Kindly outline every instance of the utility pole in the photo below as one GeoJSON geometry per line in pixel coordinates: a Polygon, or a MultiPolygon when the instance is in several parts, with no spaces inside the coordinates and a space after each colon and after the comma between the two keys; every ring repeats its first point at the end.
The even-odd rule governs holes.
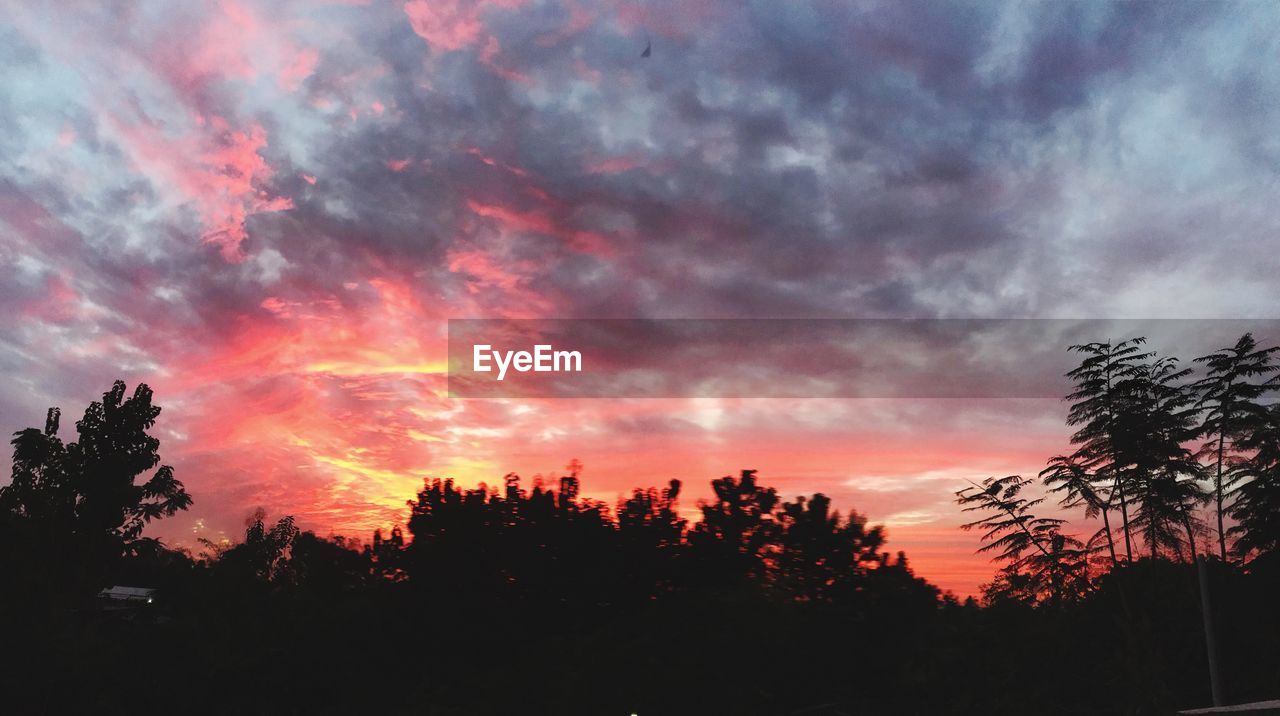
{"type": "Polygon", "coordinates": [[[1206,556],[1202,555],[1197,558],[1197,570],[1205,638],[1209,670],[1212,703],[1214,707],[1223,706],[1223,700],[1217,658],[1216,642],[1214,632],[1206,560],[1206,556]]]}

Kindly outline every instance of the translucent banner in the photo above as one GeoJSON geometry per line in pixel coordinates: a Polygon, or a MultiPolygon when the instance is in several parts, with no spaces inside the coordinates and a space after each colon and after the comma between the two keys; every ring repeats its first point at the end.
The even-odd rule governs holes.
{"type": "Polygon", "coordinates": [[[660,398],[683,397],[761,398],[1062,398],[1072,386],[1064,374],[1078,364],[1081,356],[1068,350],[1073,345],[1146,337],[1145,349],[1172,356],[1193,367],[1193,359],[1234,343],[1241,334],[1251,331],[1263,345],[1280,340],[1280,319],[739,319],[451,319],[448,323],[448,393],[455,398],[660,398]]]}

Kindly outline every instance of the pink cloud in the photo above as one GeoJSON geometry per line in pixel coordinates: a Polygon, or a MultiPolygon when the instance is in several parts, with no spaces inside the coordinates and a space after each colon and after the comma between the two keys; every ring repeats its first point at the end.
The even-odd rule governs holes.
{"type": "Polygon", "coordinates": [[[271,178],[273,171],[259,151],[266,146],[265,130],[255,123],[248,131],[226,131],[220,144],[202,155],[203,165],[187,172],[183,179],[190,196],[196,201],[207,229],[203,237],[205,241],[219,246],[225,258],[236,261],[242,258],[241,245],[247,238],[245,220],[252,214],[281,211],[294,207],[291,198],[272,196],[260,185],[271,178]]]}
{"type": "Polygon", "coordinates": [[[434,49],[446,52],[459,50],[478,44],[483,39],[493,39],[486,31],[482,16],[489,7],[512,9],[520,7],[525,0],[411,0],[404,5],[404,10],[414,31],[434,49]]]}
{"type": "Polygon", "coordinates": [[[277,78],[281,87],[289,91],[296,91],[303,81],[313,73],[318,63],[319,53],[313,49],[302,49],[295,52],[292,57],[280,71],[277,78]]]}
{"type": "Polygon", "coordinates": [[[165,78],[179,96],[195,111],[202,111],[210,87],[237,81],[252,82],[264,77],[271,79],[282,89],[293,93],[315,71],[320,57],[318,49],[300,46],[295,37],[305,33],[308,25],[296,19],[287,19],[236,0],[222,0],[205,6],[205,12],[188,27],[181,23],[170,32],[156,35],[143,50],[147,62],[156,73],[165,78]]]}
{"type": "Polygon", "coordinates": [[[468,147],[465,152],[475,157],[488,166],[502,168],[522,178],[528,178],[528,172],[522,168],[505,163],[485,154],[478,147],[468,147]]]}
{"type": "Polygon", "coordinates": [[[522,281],[517,274],[508,271],[497,264],[485,252],[477,250],[451,250],[447,258],[447,266],[451,273],[467,275],[471,279],[466,288],[474,294],[486,286],[492,286],[504,290],[512,290],[522,281]]]}
{"type": "Polygon", "coordinates": [[[638,167],[642,165],[641,159],[632,155],[612,157],[594,162],[588,165],[586,169],[588,173],[597,174],[615,174],[625,172],[638,167]]]}
{"type": "Polygon", "coordinates": [[[85,312],[81,305],[81,298],[66,275],[59,273],[51,273],[46,277],[44,296],[25,305],[23,312],[25,317],[59,325],[66,325],[83,316],[85,312]]]}
{"type": "Polygon", "coordinates": [[[495,204],[486,204],[475,201],[468,201],[468,208],[480,216],[494,220],[505,228],[517,232],[539,233],[563,239],[569,247],[579,252],[599,255],[606,254],[610,251],[607,239],[599,233],[581,230],[558,223],[549,213],[538,209],[523,211],[495,204]]]}
{"type": "Polygon", "coordinates": [[[251,215],[287,210],[293,207],[291,198],[273,195],[264,187],[274,173],[261,152],[267,145],[265,129],[255,122],[246,130],[232,129],[224,118],[215,116],[207,119],[199,117],[194,130],[175,137],[147,125],[126,126],[116,121],[116,129],[136,168],[164,189],[174,192],[180,202],[193,207],[203,228],[202,241],[216,245],[228,261],[241,261],[244,257],[240,246],[248,237],[245,222],[251,215]]]}
{"type": "Polygon", "coordinates": [[[554,301],[529,284],[526,277],[532,274],[535,267],[529,262],[505,258],[479,248],[453,248],[448,253],[446,260],[449,271],[461,280],[471,305],[458,305],[459,314],[491,315],[512,318],[532,318],[554,314],[554,301]]]}
{"type": "Polygon", "coordinates": [[[483,25],[479,16],[480,8],[479,4],[463,0],[411,0],[403,6],[414,31],[432,47],[444,51],[460,50],[477,42],[483,30],[483,25]]]}

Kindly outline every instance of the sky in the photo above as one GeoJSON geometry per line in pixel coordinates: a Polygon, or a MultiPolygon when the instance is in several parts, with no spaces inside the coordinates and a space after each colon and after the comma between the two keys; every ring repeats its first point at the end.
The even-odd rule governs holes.
{"type": "Polygon", "coordinates": [[[74,417],[118,378],[155,389],[162,454],[195,498],[193,509],[148,531],[174,545],[238,535],[253,509],[295,515],[303,528],[360,538],[406,519],[405,503],[428,475],[499,485],[503,474],[557,476],[572,458],[583,462],[584,495],[613,502],[633,488],[683,479],[691,514],[711,479],[751,467],[786,497],[819,491],[888,528],[890,549],[905,549],[920,575],[964,595],[993,573],[954,503],[954,491],[990,475],[1032,474],[1069,447],[1065,403],[1054,399],[456,399],[445,388],[447,318],[1274,318],[1280,151],[1280,7],[1267,3],[1026,3],[490,0],[0,3],[0,413],[5,431],[40,425],[51,404],[74,417]]]}

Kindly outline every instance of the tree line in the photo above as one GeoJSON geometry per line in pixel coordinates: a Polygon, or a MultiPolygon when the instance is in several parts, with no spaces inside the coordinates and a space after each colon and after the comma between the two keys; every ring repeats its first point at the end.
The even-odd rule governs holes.
{"type": "Polygon", "coordinates": [[[1199,377],[1132,341],[1082,345],[1069,414],[1075,451],[1052,459],[1038,478],[990,478],[957,494],[963,508],[983,512],[971,524],[1003,566],[980,600],[958,600],[915,575],[904,553],[886,550],[886,532],[852,509],[839,513],[822,493],[787,500],[750,470],[713,480],[692,521],[681,515],[682,482],[634,490],[614,505],[582,496],[582,466],[574,460],[560,476],[527,484],[511,473],[494,485],[463,487],[447,479],[427,479],[408,505],[405,525],[364,540],[303,531],[290,516],[250,515],[241,539],[178,550],[142,534],[147,524],[189,508],[193,499],[161,458],[152,430],[160,413],[148,386],[116,383],[77,420],[75,440],[63,440],[60,411],[51,408],[44,427],[15,432],[11,481],[0,489],[0,572],[11,587],[0,591],[0,626],[15,664],[0,670],[0,689],[14,706],[27,711],[101,710],[166,711],[178,704],[209,712],[576,713],[677,713],[798,714],[967,712],[1160,713],[1208,703],[1193,558],[1208,552],[1228,689],[1235,699],[1274,697],[1280,678],[1280,552],[1277,548],[1277,408],[1267,401],[1276,383],[1273,353],[1248,337],[1201,360],[1199,377]],[[94,595],[109,584],[155,587],[159,598],[149,610],[104,610],[94,595]],[[1090,534],[1074,534],[1065,519],[1038,512],[1050,496],[1099,527],[1090,534]]]}
{"type": "MultiPolygon", "coordinates": [[[[449,592],[576,594],[585,599],[644,599],[666,590],[752,582],[768,592],[804,601],[851,598],[874,580],[912,580],[904,556],[882,552],[884,532],[853,510],[842,516],[822,493],[785,502],[750,470],[711,481],[715,499],[700,503],[701,520],[690,526],[676,509],[682,483],[674,479],[664,488],[637,489],[615,508],[580,496],[580,464],[573,461],[554,487],[536,480],[531,489],[521,488],[519,475],[506,474],[500,487],[461,488],[448,479],[428,479],[409,505],[407,541],[398,526],[385,538],[379,529],[367,545],[340,537],[337,544],[357,546],[376,578],[395,581],[422,574],[449,592]]],[[[159,545],[141,534],[146,524],[188,508],[193,501],[169,465],[160,465],[159,440],[148,434],[160,412],[147,385],[141,385],[126,399],[126,385],[119,381],[76,422],[77,441],[66,443],[59,437],[60,410],[50,409],[44,429],[29,428],[14,434],[12,480],[0,490],[0,515],[15,562],[55,582],[68,592],[99,589],[122,558],[159,545]]],[[[251,517],[242,543],[224,546],[202,539],[204,560],[269,582],[291,577],[289,557],[300,533],[290,515],[269,526],[261,513],[251,517]]]]}
{"type": "Polygon", "coordinates": [[[1071,454],[1052,456],[1036,479],[1017,475],[987,479],[956,492],[963,510],[983,515],[963,528],[982,532],[983,548],[1005,564],[988,590],[989,595],[1044,602],[1077,599],[1088,592],[1098,573],[1139,557],[1194,562],[1202,544],[1220,561],[1242,564],[1280,548],[1280,404],[1268,399],[1280,388],[1280,366],[1276,359],[1277,347],[1262,347],[1247,333],[1234,344],[1193,360],[1194,368],[1181,365],[1177,358],[1146,350],[1146,338],[1072,345],[1069,350],[1081,355],[1080,364],[1066,375],[1074,381],[1066,423],[1074,428],[1071,454]],[[1098,526],[1091,534],[1070,533],[1063,518],[1035,514],[1038,506],[1049,498],[1098,526]],[[1028,496],[1037,486],[1042,490],[1039,497],[1028,496]]]}

